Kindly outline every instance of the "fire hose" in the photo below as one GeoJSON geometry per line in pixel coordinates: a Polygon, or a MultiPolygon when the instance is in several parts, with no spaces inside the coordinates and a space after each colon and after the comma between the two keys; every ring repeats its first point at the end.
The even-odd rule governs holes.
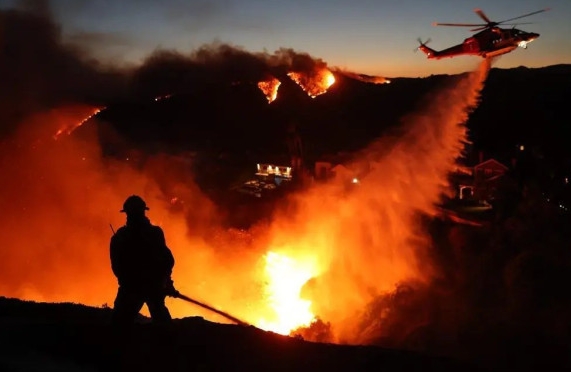
{"type": "Polygon", "coordinates": [[[225,312],[215,308],[209,305],[191,298],[182,294],[176,290],[175,290],[168,294],[171,297],[181,299],[187,302],[194,304],[211,311],[226,318],[226,319],[230,320],[239,325],[247,326],[251,326],[250,324],[235,317],[225,312]]]}

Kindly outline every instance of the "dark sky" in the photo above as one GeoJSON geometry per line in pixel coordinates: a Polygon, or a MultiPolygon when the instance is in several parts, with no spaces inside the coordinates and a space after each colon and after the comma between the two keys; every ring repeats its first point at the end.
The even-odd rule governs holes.
{"type": "MultiPolygon", "coordinates": [[[[176,49],[183,53],[190,52],[204,44],[219,42],[242,47],[251,52],[267,51],[271,53],[282,46],[325,60],[329,65],[369,74],[392,77],[397,76],[423,76],[442,73],[455,73],[472,69],[480,60],[476,57],[463,57],[429,62],[422,53],[413,53],[417,38],[432,38],[431,47],[438,50],[461,42],[471,35],[469,28],[433,27],[432,22],[481,23],[472,9],[479,7],[493,20],[499,21],[549,7],[551,11],[533,16],[520,21],[534,23],[517,26],[521,29],[540,33],[541,37],[528,46],[527,50],[519,49],[502,57],[494,66],[507,68],[523,65],[532,67],[571,62],[571,0],[552,0],[548,3],[540,0],[471,1],[459,0],[402,0],[398,1],[342,0],[321,1],[315,0],[161,0],[54,0],[39,2],[49,4],[49,11],[61,25],[66,40],[75,42],[90,50],[97,59],[137,64],[157,48],[176,49]]],[[[0,0],[0,8],[8,8],[35,1],[0,0]]]]}

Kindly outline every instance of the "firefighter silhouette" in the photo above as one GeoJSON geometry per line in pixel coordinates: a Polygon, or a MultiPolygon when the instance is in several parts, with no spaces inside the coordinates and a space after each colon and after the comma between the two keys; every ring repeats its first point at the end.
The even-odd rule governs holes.
{"type": "Polygon", "coordinates": [[[126,224],[117,230],[112,237],[110,243],[110,255],[112,271],[117,278],[119,286],[113,309],[113,323],[123,325],[133,323],[145,302],[148,307],[153,322],[163,323],[170,322],[171,316],[165,304],[165,297],[174,289],[171,277],[171,273],[174,266],[174,259],[171,250],[167,247],[163,231],[159,226],[152,225],[145,213],[149,209],[143,199],[135,194],[125,200],[121,212],[126,213],[126,224]]]}

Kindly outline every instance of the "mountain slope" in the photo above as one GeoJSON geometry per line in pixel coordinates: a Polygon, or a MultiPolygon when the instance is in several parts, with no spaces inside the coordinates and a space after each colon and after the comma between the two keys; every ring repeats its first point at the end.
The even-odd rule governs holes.
{"type": "MultiPolygon", "coordinates": [[[[440,75],[423,78],[393,78],[390,84],[370,84],[337,73],[335,84],[324,94],[311,99],[292,80],[282,78],[276,101],[269,104],[254,82],[198,84],[184,93],[156,102],[152,99],[135,103],[111,105],[97,117],[102,121],[107,122],[132,141],[139,144],[160,143],[172,149],[215,149],[221,152],[253,151],[261,155],[287,151],[284,140],[288,125],[295,123],[306,145],[310,159],[329,153],[358,149],[380,135],[388,128],[398,126],[399,120],[425,103],[440,86],[455,82],[456,76],[440,75]]],[[[494,153],[506,152],[521,141],[539,146],[565,149],[563,137],[567,130],[566,98],[571,92],[571,65],[557,65],[539,68],[492,69],[482,94],[481,103],[469,118],[468,125],[475,146],[494,153]]]]}
{"type": "Polygon", "coordinates": [[[146,324],[138,324],[133,330],[131,337],[119,339],[108,326],[111,310],[94,308],[73,304],[59,304],[35,303],[0,297],[0,330],[2,334],[0,352],[0,367],[5,371],[45,371],[52,370],[65,371],[130,370],[147,371],[166,370],[170,371],[205,370],[261,370],[364,371],[371,370],[398,371],[402,370],[469,371],[477,369],[469,365],[448,359],[422,355],[416,353],[365,346],[349,346],[313,343],[262,331],[256,328],[212,323],[196,317],[175,320],[170,330],[146,324]]]}

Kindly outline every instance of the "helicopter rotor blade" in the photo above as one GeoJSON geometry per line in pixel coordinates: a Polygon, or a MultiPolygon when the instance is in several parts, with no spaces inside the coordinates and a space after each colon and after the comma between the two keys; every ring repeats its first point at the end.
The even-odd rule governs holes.
{"type": "Polygon", "coordinates": [[[522,22],[518,23],[502,23],[502,25],[512,26],[516,26],[530,24],[536,24],[533,22],[522,22]]]}
{"type": "Polygon", "coordinates": [[[476,28],[469,30],[473,32],[492,28],[501,24],[504,25],[510,25],[515,26],[523,24],[533,24],[528,22],[524,23],[518,23],[516,24],[512,23],[508,24],[506,23],[514,20],[526,17],[543,12],[550,10],[550,8],[543,9],[529,13],[516,17],[508,19],[498,22],[491,21],[485,14],[481,9],[477,8],[473,10],[476,14],[486,22],[485,24],[479,24],[457,23],[443,23],[435,22],[431,24],[434,26],[445,26],[468,27],[476,27],[476,28]]]}
{"type": "Polygon", "coordinates": [[[456,23],[441,23],[435,22],[431,25],[436,26],[452,26],[467,27],[486,26],[488,25],[484,24],[474,24],[456,23]]]}
{"type": "MultiPolygon", "coordinates": [[[[516,26],[528,24],[535,24],[532,22],[524,22],[520,23],[514,23],[506,24],[502,23],[501,25],[504,26],[512,26],[515,28],[516,26]]],[[[484,26],[472,29],[469,31],[474,32],[484,30],[493,27],[493,25],[488,25],[490,26],[484,26]]]]}
{"type": "Polygon", "coordinates": [[[508,19],[498,22],[496,23],[503,23],[526,17],[543,12],[550,10],[550,8],[547,8],[543,9],[526,14],[516,17],[508,19]]]}
{"type": "Polygon", "coordinates": [[[484,13],[481,9],[477,8],[473,10],[475,11],[474,12],[488,24],[494,23],[484,14],[484,13]]]}

